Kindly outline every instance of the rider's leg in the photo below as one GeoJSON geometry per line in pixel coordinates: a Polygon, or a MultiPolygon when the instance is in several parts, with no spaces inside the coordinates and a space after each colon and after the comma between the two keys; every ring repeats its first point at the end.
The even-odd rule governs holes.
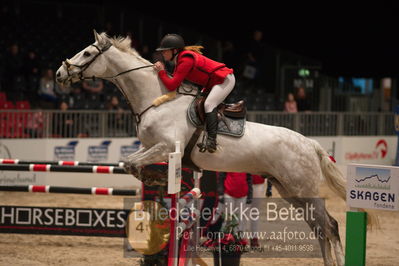
{"type": "Polygon", "coordinates": [[[217,107],[230,93],[234,87],[235,83],[235,78],[233,74],[229,74],[225,79],[225,81],[221,84],[215,85],[211,90],[204,104],[206,122],[206,129],[208,134],[207,143],[207,147],[208,151],[212,153],[216,151],[216,146],[217,120],[217,107]]]}
{"type": "Polygon", "coordinates": [[[207,134],[206,147],[208,151],[212,153],[216,151],[216,140],[218,124],[217,109],[218,108],[215,108],[210,112],[205,113],[205,119],[207,134]]]}

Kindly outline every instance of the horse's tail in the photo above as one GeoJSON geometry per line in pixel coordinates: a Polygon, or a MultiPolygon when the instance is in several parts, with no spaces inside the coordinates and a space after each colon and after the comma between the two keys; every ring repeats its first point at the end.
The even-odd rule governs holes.
{"type": "MultiPolygon", "coordinates": [[[[322,173],[327,184],[329,188],[335,192],[339,197],[346,201],[346,180],[341,172],[334,162],[332,157],[324,150],[318,142],[314,141],[313,140],[314,144],[315,150],[320,160],[320,165],[322,173]]],[[[368,216],[368,226],[371,230],[375,226],[379,229],[379,222],[377,217],[374,213],[367,211],[368,216]]],[[[361,209],[359,210],[366,212],[365,210],[361,209]]]]}
{"type": "Polygon", "coordinates": [[[320,160],[320,165],[323,176],[327,183],[328,187],[332,190],[341,198],[345,201],[346,199],[346,180],[341,172],[332,160],[329,154],[322,148],[318,142],[314,141],[315,150],[320,160]]]}

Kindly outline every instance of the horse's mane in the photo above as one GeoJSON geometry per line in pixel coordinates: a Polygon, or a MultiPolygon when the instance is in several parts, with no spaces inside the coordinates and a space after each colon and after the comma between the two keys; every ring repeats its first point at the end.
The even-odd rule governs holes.
{"type": "MultiPolygon", "coordinates": [[[[145,64],[150,64],[152,63],[142,57],[141,56],[137,51],[136,49],[132,48],[131,44],[131,40],[129,36],[122,36],[112,37],[108,36],[105,32],[103,32],[99,35],[104,38],[108,41],[112,43],[113,46],[122,52],[127,53],[134,56],[145,64]]],[[[199,90],[198,86],[185,80],[183,82],[184,87],[185,87],[191,90],[194,87],[199,90]]]]}
{"type": "Polygon", "coordinates": [[[143,62],[148,63],[150,63],[139,54],[136,49],[132,48],[131,43],[132,41],[129,36],[118,36],[112,37],[108,36],[105,32],[103,32],[99,35],[111,42],[113,46],[122,52],[124,52],[134,56],[143,62]]]}

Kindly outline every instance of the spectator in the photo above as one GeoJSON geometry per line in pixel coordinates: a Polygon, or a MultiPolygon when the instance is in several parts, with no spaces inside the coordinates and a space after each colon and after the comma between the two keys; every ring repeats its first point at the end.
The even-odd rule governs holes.
{"type": "Polygon", "coordinates": [[[59,94],[61,96],[67,96],[71,94],[72,90],[72,89],[71,85],[59,84],[57,87],[57,94],[59,94]]]}
{"type": "Polygon", "coordinates": [[[76,132],[74,132],[76,128],[75,125],[75,119],[74,114],[69,113],[65,112],[69,109],[69,106],[67,102],[63,101],[59,104],[59,110],[62,112],[56,113],[54,114],[53,121],[53,125],[54,135],[57,136],[67,138],[76,136],[76,132]]]}
{"type": "MultiPolygon", "coordinates": [[[[253,193],[253,199],[251,204],[251,208],[255,208],[258,209],[261,207],[262,201],[265,197],[265,196],[270,197],[272,194],[271,190],[272,188],[271,182],[267,181],[267,187],[266,189],[265,180],[265,176],[256,175],[252,175],[253,193]]],[[[250,221],[250,230],[252,233],[252,239],[250,239],[250,243],[252,249],[253,248],[259,247],[259,240],[256,236],[258,233],[255,232],[259,232],[259,219],[255,219],[250,221]]]]}
{"type": "Polygon", "coordinates": [[[234,45],[231,41],[225,41],[223,45],[223,56],[222,54],[223,59],[222,60],[229,68],[238,69],[238,65],[237,58],[238,58],[234,45]]]}
{"type": "Polygon", "coordinates": [[[24,61],[24,71],[27,78],[32,77],[38,77],[40,73],[39,72],[40,67],[39,62],[39,60],[35,52],[31,50],[32,51],[29,51],[24,61]]]}
{"type": "Polygon", "coordinates": [[[24,70],[25,78],[27,82],[27,96],[31,101],[32,102],[36,102],[37,98],[37,93],[39,86],[39,81],[40,73],[39,71],[40,67],[39,60],[35,52],[31,50],[24,59],[24,70]]]}
{"type": "Polygon", "coordinates": [[[23,60],[20,54],[19,47],[15,42],[9,47],[8,52],[5,56],[4,61],[4,73],[6,78],[4,82],[5,84],[5,89],[9,96],[15,99],[19,94],[16,90],[15,82],[23,76],[23,60]]]}
{"type": "Polygon", "coordinates": [[[284,111],[290,113],[294,113],[298,112],[297,105],[295,98],[293,93],[288,93],[287,98],[284,104],[284,111]]]}
{"type": "Polygon", "coordinates": [[[304,111],[310,111],[310,104],[307,98],[305,90],[303,87],[299,87],[297,91],[296,101],[297,105],[297,109],[299,112],[304,111]]]}
{"type": "Polygon", "coordinates": [[[42,136],[43,132],[43,113],[40,111],[36,112],[34,112],[28,116],[25,132],[26,133],[31,137],[29,138],[38,138],[42,136]]]}
{"type": "Polygon", "coordinates": [[[88,80],[84,80],[82,83],[82,87],[86,93],[90,94],[93,93],[101,93],[103,89],[104,85],[103,81],[102,80],[97,78],[98,79],[91,80],[93,79],[88,80]]]}
{"type": "Polygon", "coordinates": [[[58,86],[54,78],[54,74],[52,69],[45,69],[41,78],[38,92],[39,96],[42,100],[42,107],[47,108],[53,109],[54,108],[58,98],[57,97],[56,93],[57,87],[58,86]]]}
{"type": "Polygon", "coordinates": [[[245,66],[243,75],[247,78],[254,80],[254,85],[261,85],[261,77],[264,70],[264,52],[265,46],[263,42],[263,32],[259,30],[255,30],[253,33],[253,37],[248,46],[247,55],[247,61],[245,66]]]}
{"type": "Polygon", "coordinates": [[[83,92],[82,91],[82,82],[77,82],[72,84],[71,85],[71,91],[69,99],[69,107],[73,109],[82,109],[84,104],[84,101],[85,97],[83,92]]]}
{"type": "Polygon", "coordinates": [[[263,40],[263,32],[259,30],[255,30],[253,33],[253,38],[250,43],[249,48],[248,55],[249,61],[255,63],[259,63],[263,61],[263,51],[264,47],[263,40]]]}
{"type": "Polygon", "coordinates": [[[112,112],[109,117],[108,124],[109,129],[119,129],[123,128],[123,122],[122,115],[123,109],[120,105],[119,100],[117,96],[112,96],[106,107],[108,111],[115,111],[117,112],[112,112]]]}
{"type": "Polygon", "coordinates": [[[89,130],[90,126],[87,121],[83,122],[79,116],[79,113],[74,113],[66,112],[69,110],[69,106],[67,102],[61,101],[59,105],[59,110],[62,112],[55,113],[53,117],[53,132],[54,136],[67,138],[76,137],[89,137],[89,130]]]}
{"type": "MultiPolygon", "coordinates": [[[[233,210],[238,208],[238,212],[235,213],[240,217],[240,210],[246,209],[246,204],[251,204],[252,200],[252,178],[250,174],[243,173],[221,172],[218,175],[218,194],[220,202],[225,203],[227,210],[233,210]]],[[[244,231],[248,221],[237,219],[239,222],[239,231],[244,231]]]]}

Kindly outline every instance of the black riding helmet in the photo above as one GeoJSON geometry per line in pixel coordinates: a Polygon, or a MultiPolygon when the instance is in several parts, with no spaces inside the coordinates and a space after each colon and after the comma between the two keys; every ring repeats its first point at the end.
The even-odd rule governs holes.
{"type": "Polygon", "coordinates": [[[163,37],[160,43],[160,47],[156,49],[156,51],[160,51],[174,49],[182,49],[185,47],[185,43],[183,38],[180,35],[176,34],[167,34],[167,35],[163,37]]]}

